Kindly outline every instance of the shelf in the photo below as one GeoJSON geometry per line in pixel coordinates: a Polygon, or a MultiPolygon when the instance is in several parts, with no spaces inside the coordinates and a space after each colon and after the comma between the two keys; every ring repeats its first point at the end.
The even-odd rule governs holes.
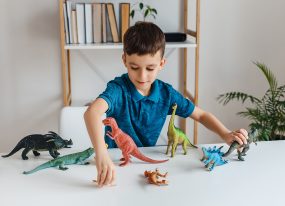
{"type": "MultiPolygon", "coordinates": [[[[66,44],[64,47],[65,50],[73,50],[90,49],[121,49],[123,48],[123,44],[121,43],[98,43],[94,44],[66,44]]],[[[187,40],[188,41],[182,42],[167,42],[166,44],[166,48],[196,48],[197,44],[187,40]]]]}

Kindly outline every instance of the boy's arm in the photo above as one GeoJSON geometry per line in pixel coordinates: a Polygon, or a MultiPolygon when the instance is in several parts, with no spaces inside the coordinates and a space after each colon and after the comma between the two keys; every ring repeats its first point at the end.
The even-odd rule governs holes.
{"type": "Polygon", "coordinates": [[[108,109],[108,105],[106,101],[102,98],[98,98],[90,105],[84,114],[84,118],[87,129],[92,143],[96,152],[96,156],[97,178],[98,186],[113,184],[115,180],[115,167],[112,161],[109,156],[107,149],[105,145],[104,136],[102,129],[103,125],[102,120],[102,116],[108,109]]]}
{"type": "Polygon", "coordinates": [[[231,131],[225,127],[223,123],[218,120],[214,115],[203,110],[196,106],[190,117],[204,125],[205,127],[219,135],[226,143],[230,145],[233,141],[237,141],[240,145],[248,143],[247,142],[248,135],[246,130],[244,129],[240,129],[235,131],[231,131]]]}

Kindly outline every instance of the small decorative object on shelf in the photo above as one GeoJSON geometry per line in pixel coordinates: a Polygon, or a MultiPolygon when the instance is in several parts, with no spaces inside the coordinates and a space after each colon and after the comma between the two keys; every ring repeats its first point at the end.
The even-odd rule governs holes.
{"type": "Polygon", "coordinates": [[[150,16],[154,18],[155,19],[157,14],[157,10],[154,8],[153,8],[149,5],[144,4],[143,2],[141,2],[134,4],[134,5],[130,13],[131,18],[134,18],[136,12],[139,12],[143,17],[143,21],[147,21],[145,20],[150,16]],[[138,8],[137,9],[133,8],[136,7],[138,4],[138,8]]]}
{"type": "Polygon", "coordinates": [[[50,155],[54,158],[58,157],[60,154],[57,150],[61,149],[62,148],[71,148],[68,146],[73,145],[73,143],[71,139],[69,141],[61,138],[57,133],[50,131],[48,133],[43,135],[41,134],[35,134],[29,135],[20,140],[13,150],[8,154],[6,155],[1,156],[4,157],[8,157],[14,154],[21,149],[24,149],[22,153],[22,159],[27,161],[28,157],[26,156],[28,152],[32,150],[35,156],[39,156],[41,154],[37,151],[49,151],[50,155]]]}
{"type": "Polygon", "coordinates": [[[77,164],[86,165],[90,163],[84,161],[89,158],[94,152],[94,150],[93,148],[89,148],[81,152],[69,154],[49,161],[41,165],[40,165],[34,169],[29,171],[24,171],[23,174],[30,174],[38,171],[41,170],[53,167],[59,167],[60,170],[67,170],[68,168],[63,166],[66,165],[77,164]]]}
{"type": "Polygon", "coordinates": [[[128,164],[130,161],[130,157],[133,156],[143,161],[151,163],[162,163],[168,161],[168,159],[166,160],[154,160],[149,158],[145,156],[141,153],[133,140],[129,135],[124,132],[119,128],[115,119],[111,117],[109,117],[103,120],[103,125],[111,127],[112,131],[108,131],[106,135],[108,136],[115,141],[117,145],[122,151],[123,157],[120,161],[125,161],[119,165],[124,166],[128,164]]]}
{"type": "Polygon", "coordinates": [[[239,160],[244,161],[244,158],[241,156],[245,156],[247,151],[249,150],[250,146],[250,145],[253,141],[256,144],[257,139],[258,135],[258,130],[256,129],[252,129],[248,135],[247,144],[240,145],[237,141],[235,141],[233,142],[228,150],[223,156],[224,157],[228,156],[230,154],[236,149],[238,153],[238,158],[239,160]]]}
{"type": "Polygon", "coordinates": [[[167,32],[169,33],[164,33],[165,35],[165,41],[168,42],[182,42],[186,41],[187,38],[185,33],[173,32],[167,32]]]}
{"type": "Polygon", "coordinates": [[[168,130],[167,134],[168,138],[168,144],[166,152],[166,156],[168,154],[170,146],[172,146],[171,153],[171,157],[174,157],[177,147],[178,144],[181,144],[183,148],[185,156],[187,153],[187,146],[191,146],[192,147],[197,148],[197,146],[193,145],[188,138],[184,132],[180,129],[176,127],[175,128],[174,122],[177,106],[176,102],[172,107],[173,111],[172,112],[171,118],[169,122],[168,130]]]}
{"type": "Polygon", "coordinates": [[[228,161],[223,159],[222,156],[225,153],[221,152],[221,149],[223,146],[217,149],[216,150],[216,146],[212,147],[214,148],[209,147],[207,150],[204,146],[203,148],[202,146],[203,156],[201,160],[205,165],[205,169],[206,168],[210,171],[212,171],[216,165],[217,166],[218,166],[226,164],[228,161]]]}
{"type": "Polygon", "coordinates": [[[147,171],[147,169],[144,173],[144,175],[148,180],[149,184],[153,184],[159,186],[164,185],[168,185],[168,181],[164,179],[163,180],[159,180],[159,177],[164,177],[165,179],[168,173],[167,171],[164,175],[160,173],[158,169],[154,170],[156,171],[147,171]]]}

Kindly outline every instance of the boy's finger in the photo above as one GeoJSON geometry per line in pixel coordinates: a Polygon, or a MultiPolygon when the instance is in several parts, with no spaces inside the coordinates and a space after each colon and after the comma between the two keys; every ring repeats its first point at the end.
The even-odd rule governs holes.
{"type": "Polygon", "coordinates": [[[235,141],[236,141],[241,145],[243,145],[243,141],[240,139],[237,132],[233,132],[233,136],[235,141]]]}
{"type": "Polygon", "coordinates": [[[97,171],[97,180],[96,180],[98,187],[101,180],[100,176],[101,177],[100,175],[101,173],[102,172],[100,168],[98,168],[97,171]]]}
{"type": "Polygon", "coordinates": [[[107,172],[105,180],[103,184],[106,185],[108,185],[110,182],[112,178],[112,173],[110,169],[107,171],[107,172]]]}
{"type": "Polygon", "coordinates": [[[102,171],[100,175],[99,187],[100,186],[102,186],[105,180],[107,172],[107,168],[105,167],[102,171]]]}
{"type": "Polygon", "coordinates": [[[244,129],[239,129],[237,132],[241,133],[247,140],[248,138],[248,132],[244,129]]]}
{"type": "Polygon", "coordinates": [[[245,136],[242,134],[238,132],[235,134],[240,140],[241,140],[243,144],[247,144],[247,140],[245,136]]]}
{"type": "Polygon", "coordinates": [[[116,173],[114,169],[112,171],[112,177],[110,185],[111,183],[111,185],[115,185],[116,175],[116,173]]]}

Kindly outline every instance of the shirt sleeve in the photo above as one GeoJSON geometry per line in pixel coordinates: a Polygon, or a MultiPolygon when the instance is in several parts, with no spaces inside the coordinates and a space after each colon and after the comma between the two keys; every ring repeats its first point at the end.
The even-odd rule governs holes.
{"type": "Polygon", "coordinates": [[[108,106],[108,111],[107,109],[106,114],[111,116],[111,114],[113,114],[115,106],[116,104],[117,106],[120,100],[122,95],[122,91],[121,87],[117,84],[111,81],[111,82],[108,83],[107,86],[106,90],[97,97],[103,99],[107,102],[108,106]]]}
{"type": "Polygon", "coordinates": [[[172,105],[176,103],[177,105],[176,115],[180,116],[181,117],[186,118],[190,116],[194,110],[195,106],[193,102],[186,98],[171,86],[170,87],[170,96],[171,98],[170,103],[170,107],[168,113],[170,116],[172,113],[172,105]]]}

